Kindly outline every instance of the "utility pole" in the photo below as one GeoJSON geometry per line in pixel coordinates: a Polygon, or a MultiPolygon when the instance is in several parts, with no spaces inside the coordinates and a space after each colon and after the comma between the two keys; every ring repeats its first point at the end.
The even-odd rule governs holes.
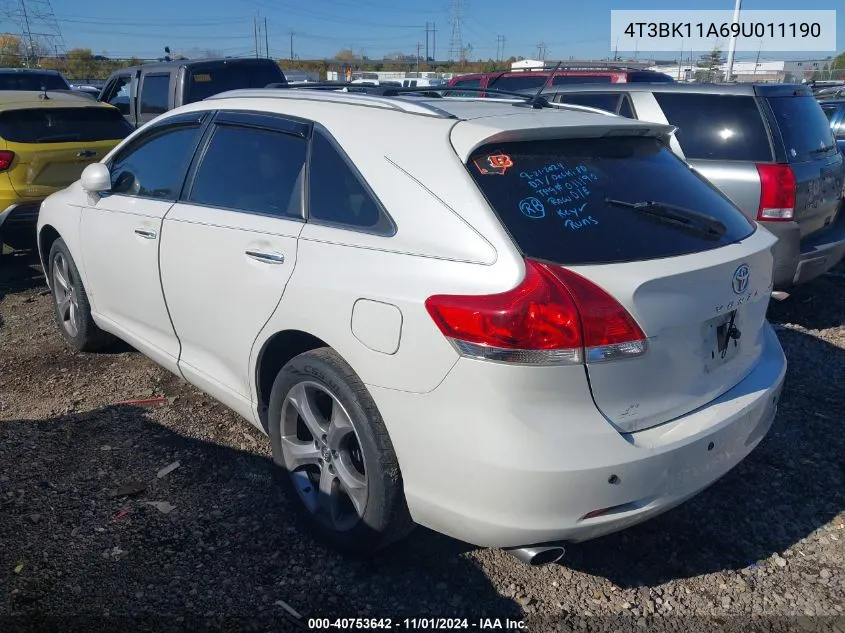
{"type": "Polygon", "coordinates": [[[435,64],[436,62],[436,24],[432,21],[432,59],[435,64]]]}
{"type": "Polygon", "coordinates": [[[416,64],[416,72],[419,73],[420,69],[420,51],[421,45],[418,41],[417,45],[416,64]]]}
{"type": "Polygon", "coordinates": [[[618,44],[619,38],[617,37],[616,43],[614,51],[614,61],[618,61],[618,44]]]}
{"type": "Polygon", "coordinates": [[[429,55],[429,41],[430,23],[426,21],[425,30],[425,50],[426,62],[428,61],[429,55]]]}
{"type": "Polygon", "coordinates": [[[268,59],[270,57],[269,50],[269,40],[267,26],[267,19],[265,16],[264,21],[264,25],[265,47],[265,55],[268,59]]]}
{"type": "Polygon", "coordinates": [[[255,16],[254,14],[254,30],[255,52],[255,57],[257,58],[259,57],[258,46],[258,30],[257,11],[255,16]]]}
{"type": "Polygon", "coordinates": [[[504,60],[504,53],[505,35],[497,35],[497,59],[496,57],[497,62],[504,60]]]}
{"type": "Polygon", "coordinates": [[[291,30],[289,33],[290,37],[290,61],[294,61],[294,39],[295,31],[291,30]]]}
{"type": "Polygon", "coordinates": [[[682,45],[679,59],[678,68],[678,73],[677,80],[680,81],[681,77],[681,67],[683,63],[683,42],[682,40],[682,45]]]}
{"type": "MultiPolygon", "coordinates": [[[[736,36],[732,34],[729,41],[729,47],[726,67],[725,78],[726,81],[731,81],[736,45],[736,36]]],[[[733,24],[739,24],[739,19],[741,7],[741,0],[736,0],[735,5],[735,9],[733,17],[733,24]]]]}

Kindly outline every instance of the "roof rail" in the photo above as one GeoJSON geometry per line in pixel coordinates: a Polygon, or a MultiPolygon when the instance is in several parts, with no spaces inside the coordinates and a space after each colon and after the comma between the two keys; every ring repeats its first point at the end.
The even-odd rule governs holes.
{"type": "Polygon", "coordinates": [[[393,99],[385,95],[373,94],[368,91],[361,90],[345,91],[338,90],[338,85],[332,91],[324,87],[312,90],[306,85],[269,88],[239,89],[208,96],[205,101],[235,98],[281,98],[340,103],[348,105],[374,107],[404,112],[410,114],[448,118],[456,118],[455,116],[427,103],[401,99],[393,99]]]}

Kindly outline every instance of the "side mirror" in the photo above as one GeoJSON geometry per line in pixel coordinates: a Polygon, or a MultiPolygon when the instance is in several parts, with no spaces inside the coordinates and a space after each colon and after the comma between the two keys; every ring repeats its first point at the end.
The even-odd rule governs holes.
{"type": "Polygon", "coordinates": [[[101,163],[92,163],[85,167],[81,175],[81,185],[84,190],[90,193],[99,193],[111,190],[111,176],[108,167],[101,163]]]}

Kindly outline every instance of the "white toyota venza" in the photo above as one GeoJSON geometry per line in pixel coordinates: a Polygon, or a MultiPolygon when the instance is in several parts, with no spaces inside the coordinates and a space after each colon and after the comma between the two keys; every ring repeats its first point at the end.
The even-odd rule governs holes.
{"type": "Polygon", "coordinates": [[[94,351],[118,337],[240,414],[270,437],[276,462],[290,474],[282,478],[319,535],[345,551],[372,552],[396,540],[418,524],[480,546],[504,548],[537,565],[559,559],[564,543],[584,541],[641,522],[690,498],[736,466],[765,437],[775,415],[786,368],[784,353],[765,316],[771,293],[774,237],[751,221],[666,146],[675,129],[572,106],[552,109],[526,99],[471,99],[375,95],[285,88],[231,92],[171,111],[135,132],[71,186],[44,201],[38,224],[39,249],[55,303],[57,327],[74,350],[94,351]]]}

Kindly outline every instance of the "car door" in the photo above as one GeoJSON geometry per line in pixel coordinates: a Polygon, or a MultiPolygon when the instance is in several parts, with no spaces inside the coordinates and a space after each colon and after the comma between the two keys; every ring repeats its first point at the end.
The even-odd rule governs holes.
{"type": "Polygon", "coordinates": [[[172,371],[178,371],[179,344],[170,321],[162,292],[159,274],[159,243],[163,218],[179,196],[188,168],[202,133],[205,113],[194,113],[173,118],[144,132],[109,160],[112,190],[91,198],[82,212],[81,234],[83,258],[92,306],[105,327],[172,371]]]}
{"type": "Polygon", "coordinates": [[[145,124],[171,109],[173,88],[172,76],[170,72],[145,72],[140,79],[139,90],[139,96],[137,100],[138,116],[138,126],[145,124]]]}
{"type": "Polygon", "coordinates": [[[170,210],[164,220],[160,257],[162,285],[175,331],[181,343],[180,368],[186,379],[251,420],[252,416],[249,359],[254,340],[279,303],[297,260],[297,240],[303,225],[303,182],[308,144],[309,124],[276,116],[241,112],[221,112],[216,116],[189,177],[182,199],[170,210]]]}

